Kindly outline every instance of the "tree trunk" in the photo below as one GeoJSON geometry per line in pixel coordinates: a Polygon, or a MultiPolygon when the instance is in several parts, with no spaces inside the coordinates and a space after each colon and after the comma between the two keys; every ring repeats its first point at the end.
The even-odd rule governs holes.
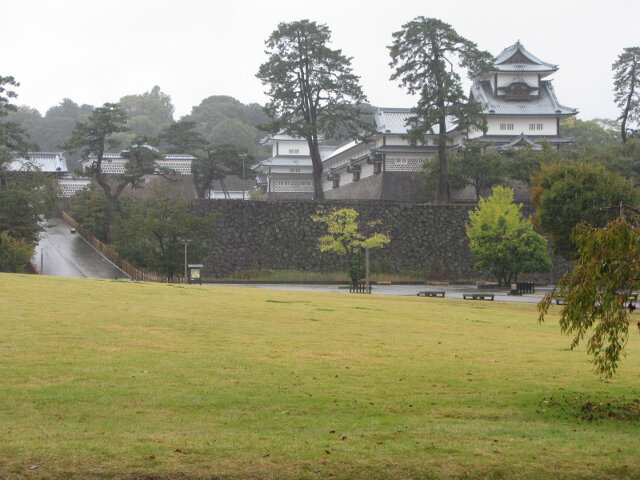
{"type": "Polygon", "coordinates": [[[446,203],[449,201],[448,182],[447,160],[446,153],[446,118],[442,117],[439,122],[438,149],[439,169],[438,184],[436,196],[436,201],[439,203],[446,203]]]}
{"type": "Polygon", "coordinates": [[[322,161],[320,156],[318,142],[312,136],[307,139],[309,147],[312,161],[313,173],[314,199],[316,201],[322,201],[326,199],[322,188],[322,178],[323,168],[322,161]]]}
{"type": "Polygon", "coordinates": [[[627,141],[626,128],[627,120],[631,106],[632,100],[634,95],[636,83],[635,80],[636,63],[634,62],[631,73],[630,78],[630,91],[628,96],[626,105],[624,111],[622,115],[621,130],[621,137],[624,145],[627,141]]]}
{"type": "Polygon", "coordinates": [[[115,202],[113,199],[109,198],[110,196],[105,195],[106,200],[107,216],[107,224],[105,234],[105,243],[110,245],[111,241],[111,234],[112,226],[114,222],[115,218],[115,202]]]}

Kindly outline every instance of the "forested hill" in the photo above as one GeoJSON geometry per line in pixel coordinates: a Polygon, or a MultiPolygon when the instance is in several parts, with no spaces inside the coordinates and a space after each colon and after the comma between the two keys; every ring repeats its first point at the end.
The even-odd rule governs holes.
{"type": "MultiPolygon", "coordinates": [[[[152,138],[173,122],[180,120],[194,121],[199,132],[212,144],[232,144],[257,159],[266,158],[271,151],[259,144],[259,139],[266,135],[256,127],[267,123],[269,119],[263,111],[261,105],[254,103],[246,105],[229,96],[216,95],[206,98],[197,106],[193,107],[191,113],[179,119],[174,117],[174,108],[170,96],[164,93],[156,86],[148,92],[124,96],[118,102],[127,113],[129,132],[118,134],[117,138],[123,147],[131,142],[137,135],[152,138]]],[[[59,145],[69,139],[76,121],[85,121],[95,106],[90,105],[79,105],[71,99],[65,98],[57,105],[48,109],[44,114],[33,108],[26,106],[19,106],[17,112],[10,113],[6,120],[20,123],[25,129],[40,151],[60,151],[59,145]]],[[[74,168],[78,155],[67,154],[70,169],[74,168]]]]}

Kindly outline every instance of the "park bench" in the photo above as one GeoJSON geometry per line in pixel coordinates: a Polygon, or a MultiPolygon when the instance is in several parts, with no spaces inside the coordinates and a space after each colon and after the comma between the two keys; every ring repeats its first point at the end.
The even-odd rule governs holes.
{"type": "MultiPolygon", "coordinates": [[[[638,299],[638,293],[633,293],[628,296],[626,301],[632,303],[636,303],[638,299]]],[[[566,300],[564,296],[559,296],[555,298],[555,300],[557,305],[566,305],[566,300]]]]}
{"type": "Polygon", "coordinates": [[[494,299],[494,294],[492,293],[463,293],[463,299],[466,300],[484,300],[493,301],[494,299]]]}
{"type": "Polygon", "coordinates": [[[440,297],[444,298],[445,296],[445,291],[419,291],[416,296],[435,297],[440,297]]]}
{"type": "Polygon", "coordinates": [[[349,286],[349,292],[352,293],[366,293],[371,294],[372,290],[371,284],[370,286],[369,284],[368,289],[365,282],[359,282],[355,283],[350,283],[349,286]]]}

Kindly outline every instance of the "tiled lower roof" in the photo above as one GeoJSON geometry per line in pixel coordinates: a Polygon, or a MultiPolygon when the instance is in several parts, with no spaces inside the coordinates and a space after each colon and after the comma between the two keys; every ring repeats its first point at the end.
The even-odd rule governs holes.
{"type": "Polygon", "coordinates": [[[492,115],[551,115],[555,116],[562,115],[574,115],[578,113],[577,109],[564,106],[559,103],[555,94],[552,84],[548,81],[540,81],[539,88],[539,96],[535,99],[516,101],[510,101],[503,97],[497,97],[494,93],[490,83],[486,81],[475,80],[471,88],[471,93],[470,97],[481,105],[485,114],[492,115]]]}
{"type": "MultiPolygon", "coordinates": [[[[548,136],[540,135],[538,136],[530,135],[523,136],[536,143],[545,142],[545,141],[552,144],[566,144],[574,142],[572,138],[563,136],[548,136]]],[[[521,138],[522,135],[509,136],[497,135],[485,135],[472,140],[486,143],[505,144],[510,143],[521,138]]]]}

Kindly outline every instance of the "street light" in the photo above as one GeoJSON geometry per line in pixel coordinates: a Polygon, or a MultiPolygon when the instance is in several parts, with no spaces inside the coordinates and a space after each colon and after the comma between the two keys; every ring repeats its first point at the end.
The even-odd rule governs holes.
{"type": "Polygon", "coordinates": [[[190,242],[191,244],[191,240],[186,240],[182,243],[184,243],[184,283],[188,283],[188,276],[187,270],[188,266],[187,257],[187,247],[190,242]]]}
{"type": "Polygon", "coordinates": [[[242,181],[243,195],[242,199],[245,200],[245,159],[247,158],[247,154],[246,153],[244,154],[239,154],[239,155],[242,159],[242,181]]]}

